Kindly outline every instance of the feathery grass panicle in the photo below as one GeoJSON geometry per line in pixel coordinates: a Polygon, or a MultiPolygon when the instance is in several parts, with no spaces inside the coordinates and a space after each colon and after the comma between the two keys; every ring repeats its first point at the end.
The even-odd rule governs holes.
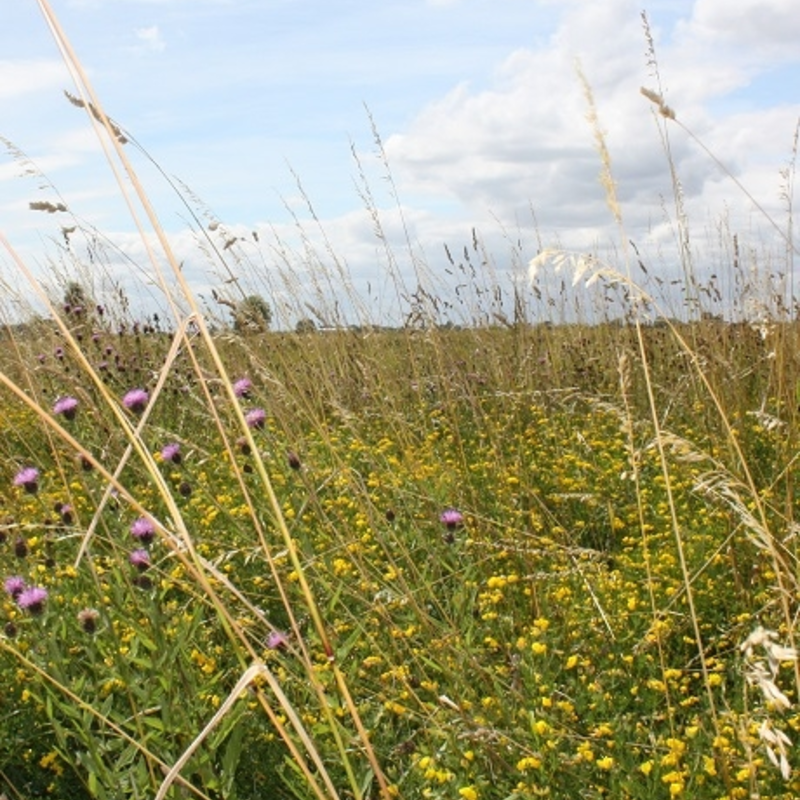
{"type": "Polygon", "coordinates": [[[607,204],[617,224],[622,225],[622,214],[618,200],[615,181],[613,177],[611,158],[600,123],[591,87],[579,63],[576,62],[576,71],[583,90],[587,108],[587,120],[595,138],[595,143],[600,159],[601,170],[600,175],[600,183],[604,190],[607,204]]]}
{"type": "Polygon", "coordinates": [[[640,93],[658,107],[659,114],[666,119],[675,120],[676,118],[674,110],[667,105],[660,94],[644,87],[640,87],[640,93]]]}

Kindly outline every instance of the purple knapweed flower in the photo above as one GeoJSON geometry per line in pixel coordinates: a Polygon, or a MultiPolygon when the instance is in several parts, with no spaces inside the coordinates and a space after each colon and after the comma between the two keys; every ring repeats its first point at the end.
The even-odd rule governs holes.
{"type": "Polygon", "coordinates": [[[134,567],[141,572],[147,571],[151,565],[151,561],[149,553],[147,550],[141,548],[135,550],[130,553],[129,560],[134,567]]]}
{"type": "Polygon", "coordinates": [[[245,414],[245,420],[248,426],[249,427],[255,429],[263,429],[266,418],[266,412],[260,408],[254,408],[245,414]]]}
{"type": "Polygon", "coordinates": [[[456,509],[450,508],[442,512],[440,516],[440,520],[449,530],[453,530],[461,526],[464,520],[464,515],[456,509]]]}
{"type": "Polygon", "coordinates": [[[19,471],[14,478],[13,482],[15,486],[21,486],[28,494],[35,494],[38,490],[39,471],[33,467],[26,467],[19,471]]]}
{"type": "Polygon", "coordinates": [[[152,521],[146,517],[139,517],[131,526],[130,531],[131,535],[145,545],[151,543],[155,535],[155,527],[152,521]]]}
{"type": "Polygon", "coordinates": [[[161,457],[166,462],[171,462],[179,465],[181,462],[180,444],[173,442],[164,445],[161,451],[161,457]]]}
{"type": "Polygon", "coordinates": [[[136,413],[141,413],[145,408],[149,400],[149,395],[145,390],[136,388],[126,393],[122,400],[123,405],[128,409],[136,413]]]}
{"type": "Polygon", "coordinates": [[[4,582],[4,589],[15,601],[25,589],[25,580],[20,576],[9,576],[4,582]]]}
{"type": "Polygon", "coordinates": [[[48,596],[47,590],[41,587],[32,587],[24,589],[15,599],[17,604],[21,609],[26,610],[33,615],[41,614],[44,609],[44,604],[48,596]]]}
{"type": "Polygon", "coordinates": [[[244,377],[234,382],[233,389],[235,396],[239,398],[249,398],[252,387],[252,383],[249,378],[244,377]]]}
{"type": "Polygon", "coordinates": [[[71,396],[65,396],[58,399],[53,406],[53,414],[62,414],[67,420],[71,420],[75,418],[78,404],[78,400],[71,396]]]}
{"type": "Polygon", "coordinates": [[[277,650],[282,650],[288,647],[289,641],[288,636],[280,630],[273,630],[267,638],[266,645],[268,649],[277,650]]]}

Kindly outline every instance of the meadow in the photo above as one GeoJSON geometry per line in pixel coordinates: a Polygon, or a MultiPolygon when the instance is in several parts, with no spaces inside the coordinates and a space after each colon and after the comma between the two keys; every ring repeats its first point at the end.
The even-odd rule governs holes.
{"type": "MultiPolygon", "coordinates": [[[[292,329],[256,324],[230,299],[233,323],[216,320],[197,304],[125,153],[131,140],[111,121],[74,60],[81,105],[128,176],[119,191],[130,192],[160,241],[149,277],[163,289],[168,315],[139,319],[94,297],[76,263],[64,263],[64,294],[49,292],[20,262],[47,313],[3,325],[0,353],[0,715],[0,790],[4,798],[299,798],[515,800],[519,798],[792,798],[800,792],[795,771],[800,673],[795,646],[799,584],[796,468],[800,406],[800,328],[788,283],[794,252],[790,225],[783,264],[765,256],[759,316],[742,312],[754,289],[734,238],[722,267],[738,289],[731,300],[686,272],[682,314],[669,315],[647,289],[648,265],[623,252],[619,266],[559,252],[541,254],[533,267],[556,266],[563,280],[518,282],[508,303],[477,237],[448,263],[473,286],[463,324],[452,323],[454,296],[397,292],[408,311],[404,326],[320,326],[305,318],[292,329]],[[577,296],[587,313],[542,321],[536,309],[573,306],[577,296]]],[[[676,120],[659,98],[650,95],[665,126],[676,120]]],[[[612,181],[607,181],[611,214],[617,213],[612,181]]],[[[611,169],[600,138],[600,168],[611,169]]]]}
{"type": "Polygon", "coordinates": [[[2,650],[4,709],[0,772],[8,797],[152,797],[170,768],[230,697],[233,701],[184,766],[174,796],[239,797],[602,797],[790,797],[798,788],[770,759],[791,761],[796,683],[791,646],[797,596],[793,513],[798,331],[794,324],[775,326],[766,339],[748,326],[708,320],[677,329],[707,361],[703,373],[715,392],[716,408],[672,331],[658,325],[642,332],[658,407],[669,411],[654,425],[639,365],[635,329],[619,325],[256,334],[219,343],[235,395],[211,378],[202,344],[188,337],[176,356],[169,333],[102,330],[79,311],[71,330],[102,382],[88,386],[79,358],[58,334],[6,349],[4,372],[53,415],[56,429],[7,389],[3,401],[4,506],[2,560],[6,585],[2,650]],[[275,494],[277,510],[264,494],[262,467],[275,494]],[[105,406],[105,392],[120,403],[124,419],[105,406]],[[237,429],[235,402],[247,419],[246,435],[237,429]],[[267,670],[237,684],[254,662],[267,670]],[[124,458],[133,439],[139,457],[124,458]]]}

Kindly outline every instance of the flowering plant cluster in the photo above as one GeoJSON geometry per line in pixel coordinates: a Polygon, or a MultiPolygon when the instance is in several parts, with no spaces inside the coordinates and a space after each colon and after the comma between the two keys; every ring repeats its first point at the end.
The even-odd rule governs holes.
{"type": "MultiPolygon", "coordinates": [[[[708,471],[689,421],[667,441],[668,485],[646,420],[623,426],[621,409],[591,397],[491,389],[453,360],[437,383],[404,385],[408,403],[386,403],[388,375],[368,391],[352,376],[322,397],[324,368],[306,386],[307,407],[275,391],[268,403],[249,377],[197,386],[180,366],[155,397],[153,386],[118,339],[112,347],[99,336],[87,343],[108,364],[103,377],[132,416],[148,414],[134,458],[114,414],[89,404],[90,391],[64,379],[49,410],[83,449],[38,449],[14,436],[33,427],[22,414],[4,429],[10,460],[7,522],[0,521],[4,641],[45,672],[61,647],[66,687],[134,739],[146,724],[148,748],[172,753],[161,711],[169,708],[176,729],[200,732],[216,714],[230,713],[244,728],[241,737],[209,739],[207,761],[195,753],[197,773],[209,787],[220,781],[219,764],[266,764],[277,775],[286,753],[279,736],[282,714],[266,722],[258,710],[274,688],[312,737],[294,742],[299,754],[313,741],[336,786],[349,780],[337,748],[318,733],[349,726],[337,680],[356,691],[358,712],[377,752],[394,754],[383,766],[393,796],[448,798],[534,797],[546,786],[553,796],[664,796],[738,800],[756,781],[764,798],[795,786],[795,729],[800,727],[789,667],[795,659],[790,627],[775,602],[766,530],[747,503],[735,503],[736,482],[708,471]],[[235,691],[244,662],[253,664],[253,681],[235,691]],[[731,551],[726,544],[742,524],[752,533],[731,551]],[[277,507],[263,489],[262,467],[275,489],[277,507]],[[318,598],[322,624],[317,628],[307,597],[318,598]],[[699,638],[684,599],[689,591],[696,608],[699,638]],[[680,525],[678,538],[670,525],[670,502],[680,525]],[[195,402],[206,390],[213,403],[207,410],[195,402]],[[219,742],[237,742],[223,760],[219,742]]],[[[27,672],[15,698],[47,746],[31,763],[56,779],[87,768],[64,763],[37,716],[38,698],[46,697],[57,725],[71,713],[61,695],[27,672]]],[[[750,428],[752,450],[778,464],[780,426],[750,428]]],[[[269,791],[266,781],[231,765],[239,797],[253,798],[269,791]]],[[[154,794],[143,753],[130,751],[144,778],[136,791],[154,794]]],[[[43,368],[72,368],[69,348],[44,360],[43,368]]],[[[0,663],[15,687],[18,670],[0,663]]]]}

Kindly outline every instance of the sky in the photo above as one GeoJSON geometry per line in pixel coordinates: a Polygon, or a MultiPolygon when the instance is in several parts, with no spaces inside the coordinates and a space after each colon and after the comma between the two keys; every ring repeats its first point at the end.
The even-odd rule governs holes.
{"type": "MultiPolygon", "coordinates": [[[[763,259],[778,258],[776,269],[792,265],[762,210],[786,232],[795,138],[800,110],[800,22],[795,0],[657,0],[643,5],[625,0],[257,0],[50,0],[52,8],[107,112],[148,154],[126,145],[193,288],[203,298],[262,292],[290,317],[305,304],[332,304],[352,286],[372,319],[397,312],[419,281],[430,290],[465,275],[463,248],[502,279],[520,281],[528,262],[545,246],[616,255],[631,240],[652,273],[668,281],[681,274],[670,152],[699,266],[719,272],[734,233],[763,259]],[[608,206],[596,131],[602,131],[621,212],[621,229],[608,206]],[[660,91],[677,116],[666,125],[639,87],[660,91]],[[148,159],[183,189],[188,209],[148,159]],[[221,263],[210,248],[239,238],[221,263]],[[640,14],[647,14],[656,60],[653,64],[640,14]],[[590,88],[598,125],[590,124],[586,87],[590,88]]],[[[9,146],[0,155],[0,229],[30,266],[47,280],[63,279],[78,262],[99,294],[117,285],[147,304],[158,300],[140,242],[86,115],[64,98],[75,87],[35,0],[7,3],[0,28],[0,134],[9,146]],[[76,221],[114,245],[101,269],[76,237],[66,251],[60,230],[76,221]],[[69,212],[52,214],[29,210],[32,201],[64,202],[69,212]],[[22,152],[38,173],[26,176],[22,152]]],[[[1,255],[0,278],[11,287],[20,286],[7,256],[1,255]]]]}

